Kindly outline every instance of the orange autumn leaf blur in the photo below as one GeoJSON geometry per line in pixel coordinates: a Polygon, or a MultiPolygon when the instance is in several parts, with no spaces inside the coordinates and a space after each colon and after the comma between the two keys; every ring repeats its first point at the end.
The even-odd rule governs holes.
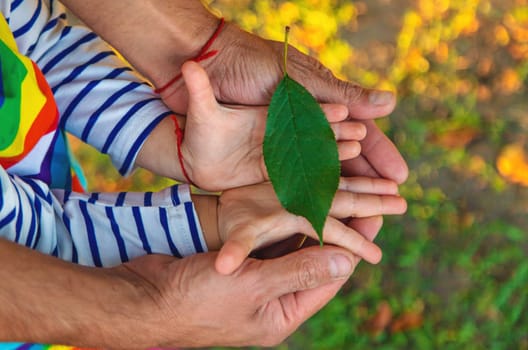
{"type": "Polygon", "coordinates": [[[510,182],[519,184],[523,186],[528,186],[528,160],[524,148],[522,144],[512,144],[504,147],[501,151],[497,159],[497,168],[500,174],[510,182]]]}
{"type": "Polygon", "coordinates": [[[433,135],[430,139],[431,142],[449,149],[454,148],[463,147],[467,145],[479,135],[479,130],[475,128],[471,127],[464,127],[445,132],[440,134],[433,135]]]}
{"type": "Polygon", "coordinates": [[[520,78],[518,73],[514,70],[510,68],[506,68],[496,82],[496,87],[495,85],[496,90],[502,94],[508,95],[516,92],[522,87],[522,82],[520,78]]]}
{"type": "Polygon", "coordinates": [[[391,333],[403,332],[418,328],[422,326],[423,322],[423,314],[415,312],[407,312],[402,314],[391,323],[390,328],[391,333]]]}
{"type": "Polygon", "coordinates": [[[364,325],[364,329],[369,333],[374,336],[376,336],[383,332],[389,325],[392,319],[393,315],[391,307],[387,301],[382,301],[379,305],[375,314],[371,318],[366,321],[364,325]]]}
{"type": "Polygon", "coordinates": [[[503,46],[507,45],[510,41],[510,37],[508,32],[506,28],[502,25],[497,25],[494,29],[494,35],[495,43],[498,45],[503,46]]]}

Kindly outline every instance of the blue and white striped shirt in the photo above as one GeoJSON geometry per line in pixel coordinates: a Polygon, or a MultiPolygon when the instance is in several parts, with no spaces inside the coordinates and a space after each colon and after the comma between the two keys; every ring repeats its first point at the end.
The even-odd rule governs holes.
{"type": "Polygon", "coordinates": [[[205,251],[206,247],[196,213],[192,204],[188,185],[176,185],[156,193],[136,193],[132,192],[110,193],[92,193],[88,194],[59,190],[50,191],[48,186],[42,181],[10,175],[0,166],[0,237],[16,242],[49,255],[53,255],[62,259],[89,266],[114,266],[138,256],[155,253],[165,254],[181,257],[205,251]]]}
{"type": "MultiPolygon", "coordinates": [[[[83,194],[50,189],[46,183],[25,177],[15,172],[7,172],[0,166],[0,237],[14,241],[45,253],[84,265],[95,266],[112,266],[144,254],[157,253],[184,256],[207,250],[187,185],[174,186],[158,193],[101,193],[83,194]]],[[[60,126],[110,156],[121,173],[126,174],[132,171],[137,154],[151,130],[170,112],[148,85],[117,57],[109,46],[86,28],[68,26],[63,6],[55,0],[0,0],[0,10],[6,19],[21,53],[27,55],[40,67],[53,91],[60,114],[60,126]]]]}

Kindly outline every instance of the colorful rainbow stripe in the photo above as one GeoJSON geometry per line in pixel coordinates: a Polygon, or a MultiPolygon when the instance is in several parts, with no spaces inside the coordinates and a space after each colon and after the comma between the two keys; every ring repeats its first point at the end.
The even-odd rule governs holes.
{"type": "Polygon", "coordinates": [[[72,189],[78,191],[83,191],[84,181],[80,182],[75,173],[80,174],[79,169],[73,172],[71,168],[72,159],[64,132],[58,129],[59,114],[53,94],[44,76],[36,64],[29,58],[19,53],[16,42],[4,17],[0,15],[0,122],[2,126],[0,130],[0,165],[11,173],[40,179],[54,188],[72,189]]]}
{"type": "Polygon", "coordinates": [[[40,70],[30,59],[18,53],[16,43],[4,19],[0,24],[0,54],[2,61],[0,72],[0,77],[3,97],[0,106],[0,113],[3,126],[0,130],[0,158],[3,166],[7,169],[21,160],[29,153],[46,134],[52,133],[57,129],[58,121],[58,113],[51,90],[40,70]]]}
{"type": "MultiPolygon", "coordinates": [[[[0,343],[0,350],[98,350],[94,349],[75,347],[58,345],[44,345],[34,344],[12,343],[0,343]]],[[[169,349],[155,348],[154,347],[146,350],[167,350],[169,349]]],[[[176,350],[178,349],[172,348],[172,350],[176,350]]]]}
{"type": "Polygon", "coordinates": [[[45,345],[33,344],[11,343],[0,343],[0,350],[94,350],[96,349],[91,349],[75,347],[68,346],[54,345],[45,345]]]}

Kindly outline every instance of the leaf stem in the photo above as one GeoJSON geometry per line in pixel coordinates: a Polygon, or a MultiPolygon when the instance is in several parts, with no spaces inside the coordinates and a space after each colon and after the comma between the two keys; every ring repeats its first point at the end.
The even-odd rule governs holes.
{"type": "Polygon", "coordinates": [[[288,40],[290,28],[289,26],[286,26],[285,29],[284,49],[284,76],[287,76],[287,62],[288,44],[288,40]]]}

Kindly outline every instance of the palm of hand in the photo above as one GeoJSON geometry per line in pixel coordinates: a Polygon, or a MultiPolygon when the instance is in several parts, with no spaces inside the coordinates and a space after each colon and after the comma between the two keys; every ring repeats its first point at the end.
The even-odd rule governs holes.
{"type": "Polygon", "coordinates": [[[190,176],[194,183],[205,190],[216,191],[264,181],[267,177],[262,155],[262,148],[266,119],[266,107],[233,107],[219,105],[216,100],[207,74],[197,63],[187,62],[182,68],[183,74],[189,94],[189,102],[182,153],[190,176]]]}
{"type": "Polygon", "coordinates": [[[185,140],[182,146],[182,151],[185,159],[190,165],[192,181],[200,188],[211,191],[218,191],[226,189],[265,181],[267,174],[262,154],[262,145],[264,134],[266,118],[266,108],[233,108],[225,106],[216,105],[214,112],[199,111],[204,105],[197,106],[190,105],[185,132],[185,140]]]}
{"type": "Polygon", "coordinates": [[[285,238],[290,232],[305,231],[312,231],[311,226],[308,221],[299,216],[292,215],[283,209],[271,185],[268,183],[251,186],[241,187],[223,192],[219,199],[218,214],[218,226],[220,238],[224,243],[228,241],[236,241],[239,234],[240,241],[246,241],[247,236],[253,240],[242,256],[247,255],[254,249],[264,244],[268,245],[285,238]]]}

